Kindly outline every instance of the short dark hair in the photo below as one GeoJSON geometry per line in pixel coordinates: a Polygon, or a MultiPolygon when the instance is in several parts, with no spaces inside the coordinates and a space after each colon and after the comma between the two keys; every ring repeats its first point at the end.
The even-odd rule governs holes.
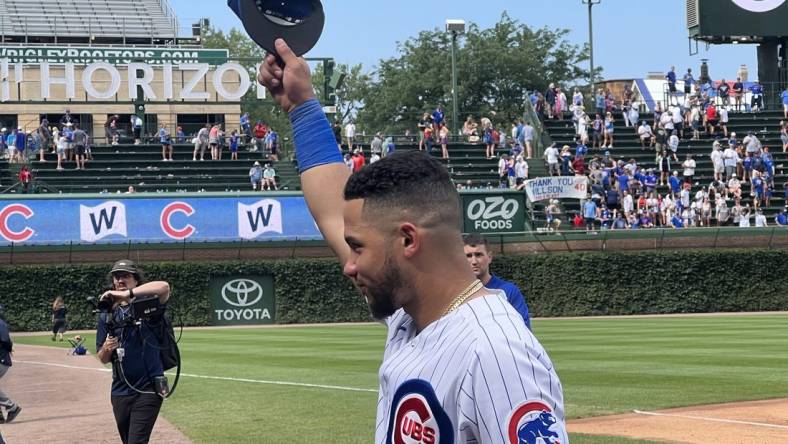
{"type": "Polygon", "coordinates": [[[474,247],[484,245],[485,249],[489,251],[489,244],[488,240],[484,237],[478,234],[468,234],[463,237],[463,242],[465,246],[469,246],[474,247]]]}
{"type": "Polygon", "coordinates": [[[363,168],[348,179],[344,191],[344,200],[365,199],[365,212],[369,208],[393,211],[409,210],[413,216],[425,222],[429,219],[431,223],[436,223],[460,229],[460,207],[459,196],[447,170],[438,160],[422,152],[410,151],[408,152],[397,152],[363,168]]]}

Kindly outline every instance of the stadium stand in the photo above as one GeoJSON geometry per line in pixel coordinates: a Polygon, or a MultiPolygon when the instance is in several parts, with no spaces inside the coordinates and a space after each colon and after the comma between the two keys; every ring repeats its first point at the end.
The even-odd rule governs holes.
{"type": "Polygon", "coordinates": [[[176,39],[178,31],[178,23],[174,12],[167,1],[161,0],[48,0],[44,2],[32,0],[6,0],[0,3],[0,32],[4,41],[37,42],[47,42],[51,40],[65,42],[72,37],[83,37],[95,42],[107,38],[139,39],[168,38],[176,39]]]}
{"type": "MultiPolygon", "coordinates": [[[[93,160],[87,162],[85,170],[74,170],[75,162],[64,162],[64,171],[56,171],[56,155],[47,152],[44,163],[33,161],[32,167],[36,192],[61,193],[109,193],[126,192],[132,185],[137,192],[251,191],[248,173],[254,161],[267,162],[265,153],[240,150],[238,160],[229,160],[229,153],[225,152],[223,161],[192,161],[193,146],[189,144],[175,144],[173,162],[161,162],[161,145],[157,144],[132,145],[122,144],[114,146],[100,145],[92,147],[93,160]]],[[[296,171],[290,162],[280,162],[274,165],[279,177],[280,189],[287,190],[297,189],[299,183],[296,171]]],[[[5,158],[0,163],[0,183],[4,189],[15,183],[19,165],[10,163],[5,158]]]]}
{"type": "MultiPolygon", "coordinates": [[[[783,117],[780,111],[756,113],[731,113],[728,131],[736,133],[740,144],[750,130],[758,137],[764,146],[769,146],[774,159],[775,171],[773,196],[769,207],[762,207],[764,213],[771,224],[775,215],[788,203],[784,198],[783,184],[788,183],[788,153],[782,153],[782,142],[780,138],[780,122],[783,117]]],[[[631,159],[635,159],[637,165],[658,170],[655,160],[655,153],[653,148],[642,149],[635,128],[625,128],[621,114],[615,115],[617,123],[614,148],[606,149],[591,149],[586,157],[587,161],[608,151],[616,161],[622,160],[626,163],[631,159]]],[[[671,166],[672,170],[682,171],[681,165],[687,154],[691,154],[697,163],[696,174],[694,180],[699,185],[693,185],[691,191],[693,201],[697,190],[704,186],[708,187],[713,180],[713,166],[710,155],[715,138],[701,131],[701,138],[697,140],[682,140],[679,146],[678,153],[679,162],[671,166]]],[[[575,146],[575,132],[571,119],[545,121],[546,130],[559,149],[565,145],[569,145],[573,154],[575,146]]],[[[580,205],[577,200],[561,199],[564,222],[570,216],[580,211],[580,205]]],[[[742,205],[753,204],[749,183],[742,182],[742,205]]],[[[539,205],[536,210],[536,226],[545,227],[545,221],[542,213],[544,205],[539,205]]],[[[666,186],[657,186],[657,192],[663,196],[671,190],[666,186]]],[[[647,120],[653,127],[653,114],[640,115],[640,120],[647,120]]],[[[720,140],[723,150],[727,145],[724,138],[720,140]]],[[[712,216],[713,224],[717,221],[712,216]]]]}

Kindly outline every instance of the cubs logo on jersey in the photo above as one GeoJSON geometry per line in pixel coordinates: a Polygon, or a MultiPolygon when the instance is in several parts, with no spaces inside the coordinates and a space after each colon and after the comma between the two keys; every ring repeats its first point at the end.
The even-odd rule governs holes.
{"type": "Polygon", "coordinates": [[[565,432],[549,406],[542,401],[525,401],[514,409],[507,423],[508,444],[568,444],[568,439],[565,432]]]}
{"type": "Polygon", "coordinates": [[[449,444],[454,442],[453,428],[450,420],[438,401],[434,391],[430,384],[422,380],[410,380],[403,383],[396,392],[392,404],[386,443],[391,444],[449,444]]]}

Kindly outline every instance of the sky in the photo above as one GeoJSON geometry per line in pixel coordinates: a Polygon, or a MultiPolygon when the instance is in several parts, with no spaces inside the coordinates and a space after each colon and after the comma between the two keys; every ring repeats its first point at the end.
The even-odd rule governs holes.
{"type": "MultiPolygon", "coordinates": [[[[505,10],[511,17],[533,27],[565,28],[571,30],[568,38],[572,43],[581,44],[588,42],[588,7],[579,0],[430,0],[323,0],[326,17],[326,25],[320,42],[306,57],[334,57],[339,63],[352,64],[362,63],[366,71],[373,70],[379,59],[397,56],[397,45],[423,30],[443,28],[446,19],[462,19],[486,28],[496,23],[505,10]]],[[[757,76],[756,45],[715,45],[707,50],[704,44],[699,45],[698,55],[690,56],[685,14],[686,0],[603,0],[593,8],[594,30],[594,64],[603,68],[603,78],[610,79],[644,77],[650,72],[666,72],[673,64],[680,73],[691,67],[696,74],[700,71],[701,59],[708,59],[712,78],[735,78],[741,64],[747,65],[751,79],[757,76]]],[[[242,27],[240,21],[226,6],[226,0],[170,0],[184,29],[201,17],[209,18],[213,26],[223,30],[242,27]]]]}

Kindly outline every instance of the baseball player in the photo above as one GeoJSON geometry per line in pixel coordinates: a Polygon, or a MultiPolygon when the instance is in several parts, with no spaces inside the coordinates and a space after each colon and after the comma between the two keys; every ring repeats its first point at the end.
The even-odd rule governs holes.
{"type": "Polygon", "coordinates": [[[372,315],[388,326],[387,342],[379,376],[379,394],[375,437],[377,443],[567,443],[561,383],[548,356],[501,291],[484,288],[468,266],[461,244],[459,198],[446,169],[436,160],[421,152],[399,152],[368,166],[350,177],[336,146],[332,130],[313,92],[308,65],[280,39],[275,43],[280,62],[272,54],[265,57],[258,78],[291,118],[304,196],[324,237],[344,265],[344,273],[354,281],[367,301],[372,315]]]}
{"type": "Polygon", "coordinates": [[[502,290],[505,294],[508,301],[517,311],[522,317],[527,327],[531,329],[529,310],[524,297],[516,285],[491,274],[489,268],[493,255],[489,248],[487,239],[478,235],[468,235],[463,238],[465,255],[476,277],[483,283],[486,288],[502,290]]]}

